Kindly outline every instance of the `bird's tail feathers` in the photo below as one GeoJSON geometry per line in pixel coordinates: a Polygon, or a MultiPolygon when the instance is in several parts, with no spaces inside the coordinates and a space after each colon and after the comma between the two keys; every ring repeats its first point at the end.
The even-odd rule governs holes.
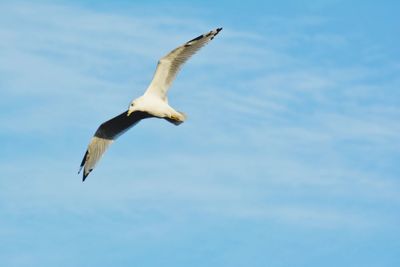
{"type": "Polygon", "coordinates": [[[181,112],[178,111],[177,114],[178,112],[177,116],[166,117],[163,119],[165,119],[169,122],[175,125],[179,125],[185,121],[187,117],[185,113],[181,112]]]}
{"type": "Polygon", "coordinates": [[[181,121],[183,122],[187,119],[187,115],[183,112],[178,111],[178,112],[181,116],[181,121]]]}

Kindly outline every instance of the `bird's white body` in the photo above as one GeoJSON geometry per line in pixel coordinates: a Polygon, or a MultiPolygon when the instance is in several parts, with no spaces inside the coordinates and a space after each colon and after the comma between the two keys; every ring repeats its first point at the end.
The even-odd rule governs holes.
{"type": "Polygon", "coordinates": [[[146,91],[146,93],[140,97],[132,101],[129,107],[128,112],[128,116],[135,111],[139,111],[146,112],[156,117],[163,118],[168,118],[173,120],[177,120],[181,122],[185,120],[186,116],[182,113],[177,111],[169,105],[167,99],[163,99],[156,95],[146,91]]]}

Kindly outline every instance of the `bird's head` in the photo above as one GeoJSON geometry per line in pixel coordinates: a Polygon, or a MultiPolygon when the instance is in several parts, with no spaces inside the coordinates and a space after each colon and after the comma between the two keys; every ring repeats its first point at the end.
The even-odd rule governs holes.
{"type": "Polygon", "coordinates": [[[137,101],[135,100],[131,102],[128,108],[127,116],[128,116],[132,113],[137,110],[137,101]]]}

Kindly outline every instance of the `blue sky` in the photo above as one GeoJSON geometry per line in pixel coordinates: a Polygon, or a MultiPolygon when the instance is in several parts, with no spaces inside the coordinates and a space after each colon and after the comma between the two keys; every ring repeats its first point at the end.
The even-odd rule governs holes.
{"type": "Polygon", "coordinates": [[[399,18],[400,4],[396,1],[353,1],[330,0],[322,1],[205,1],[194,3],[183,1],[136,3],[129,1],[0,1],[0,172],[0,257],[2,266],[331,266],[400,266],[400,164],[400,83],[399,18]],[[188,115],[188,121],[178,127],[160,120],[145,120],[117,140],[84,184],[76,173],[90,138],[100,123],[125,110],[132,99],[141,94],[152,77],[157,59],[181,43],[217,27],[225,27],[219,36],[190,60],[179,75],[170,92],[170,104],[188,115]]]}

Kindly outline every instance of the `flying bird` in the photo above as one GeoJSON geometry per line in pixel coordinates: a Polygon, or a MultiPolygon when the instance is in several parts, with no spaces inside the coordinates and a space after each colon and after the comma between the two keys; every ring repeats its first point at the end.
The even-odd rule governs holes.
{"type": "Polygon", "coordinates": [[[83,169],[83,182],[94,168],[108,147],[121,135],[141,120],[154,117],[164,119],[173,124],[178,125],[184,122],[186,118],[185,114],[176,110],[169,105],[167,95],[169,89],[177,74],[184,63],[194,54],[215,37],[223,28],[218,28],[207,33],[201,35],[189,41],[173,50],[159,60],[155,73],[152,80],[143,95],[133,100],[130,104],[128,110],[105,122],[100,125],[91,140],[81,163],[79,173],[83,169]]]}

